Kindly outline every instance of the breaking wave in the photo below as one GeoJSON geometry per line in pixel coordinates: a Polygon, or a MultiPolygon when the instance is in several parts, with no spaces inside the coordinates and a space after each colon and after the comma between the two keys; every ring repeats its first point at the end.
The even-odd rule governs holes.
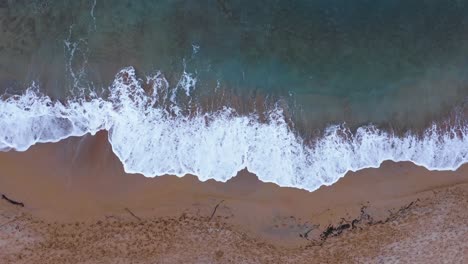
{"type": "Polygon", "coordinates": [[[131,66],[119,72],[109,90],[110,95],[105,99],[93,94],[88,99],[80,98],[70,99],[64,102],[55,101],[39,92],[35,84],[21,95],[5,97],[0,103],[0,150],[5,151],[11,150],[24,151],[34,144],[42,142],[56,142],[68,137],[96,133],[101,130],[108,130],[108,139],[114,152],[123,164],[126,172],[137,173],[150,177],[166,174],[178,175],[193,174],[203,181],[210,179],[226,181],[245,168],[254,173],[264,182],[272,182],[282,186],[294,187],[312,191],[323,185],[329,185],[335,182],[347,172],[378,166],[384,161],[410,161],[431,170],[454,170],[468,161],[468,126],[462,122],[447,128],[435,125],[427,129],[422,135],[408,134],[401,136],[370,126],[359,127],[354,133],[343,125],[329,126],[322,136],[309,145],[288,126],[280,108],[273,109],[266,114],[267,120],[261,120],[256,114],[240,115],[233,109],[226,107],[216,112],[184,114],[176,100],[178,95],[189,98],[197,79],[185,72],[176,86],[170,89],[168,81],[160,73],[148,78],[146,83],[136,77],[135,71],[131,66]]]}

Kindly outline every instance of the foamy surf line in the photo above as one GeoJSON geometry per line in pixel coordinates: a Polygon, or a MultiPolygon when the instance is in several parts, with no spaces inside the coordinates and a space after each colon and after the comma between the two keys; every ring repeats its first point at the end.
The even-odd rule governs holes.
{"type": "Polygon", "coordinates": [[[140,173],[148,177],[168,174],[180,176],[191,174],[198,176],[201,181],[212,179],[225,182],[245,168],[257,175],[261,181],[275,183],[280,186],[300,188],[312,191],[323,185],[331,185],[348,172],[378,166],[385,161],[410,161],[431,170],[455,170],[468,161],[468,125],[462,124],[443,130],[435,124],[420,136],[410,134],[400,137],[372,126],[361,127],[353,134],[345,126],[330,126],[312,147],[308,145],[289,128],[280,108],[270,111],[267,122],[260,122],[257,115],[241,116],[229,107],[213,113],[200,113],[187,117],[182,114],[176,99],[178,92],[189,96],[197,80],[185,73],[176,87],[170,89],[167,81],[159,73],[147,79],[151,86],[150,92],[143,90],[143,80],[137,79],[134,69],[130,67],[119,72],[109,90],[111,95],[106,99],[95,96],[91,99],[71,99],[64,103],[53,101],[47,96],[40,94],[34,86],[19,96],[12,96],[0,101],[0,151],[12,150],[25,151],[35,143],[56,142],[71,136],[82,136],[88,133],[94,134],[101,130],[108,130],[108,139],[114,152],[123,164],[127,173],[140,173]],[[170,108],[162,107],[163,102],[169,102],[170,108]]]}

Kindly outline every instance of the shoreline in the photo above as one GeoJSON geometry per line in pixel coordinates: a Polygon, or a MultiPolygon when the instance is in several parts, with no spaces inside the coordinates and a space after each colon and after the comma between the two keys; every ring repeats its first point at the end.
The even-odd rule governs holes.
{"type": "Polygon", "coordinates": [[[415,130],[401,127],[405,134],[401,136],[396,129],[382,129],[368,122],[353,128],[343,123],[329,123],[324,129],[310,130],[315,135],[303,136],[295,127],[293,120],[283,113],[287,110],[280,105],[260,115],[254,114],[242,115],[229,106],[211,113],[199,112],[197,104],[187,110],[174,99],[165,106],[155,94],[158,85],[152,84],[153,92],[146,91],[143,83],[137,76],[134,68],[128,66],[119,72],[110,87],[108,98],[93,97],[86,99],[80,97],[63,102],[53,100],[47,96],[39,94],[33,89],[28,89],[23,95],[10,97],[0,102],[5,111],[0,134],[0,150],[15,150],[24,151],[39,142],[52,142],[74,136],[85,138],[92,134],[107,134],[115,154],[122,162],[127,172],[143,174],[150,177],[156,175],[173,174],[180,176],[187,174],[195,174],[202,180],[213,179],[224,182],[243,168],[247,168],[265,182],[272,182],[285,187],[295,187],[312,191],[323,185],[333,184],[348,171],[357,171],[364,168],[379,167],[384,160],[409,161],[432,170],[454,170],[467,163],[468,127],[464,120],[463,107],[455,105],[445,121],[433,120],[432,125],[415,130]]]}
{"type": "MultiPolygon", "coordinates": [[[[323,240],[321,236],[331,226],[337,228],[354,220],[363,220],[354,228],[348,227],[330,241],[325,241],[319,248],[328,247],[350,234],[370,232],[375,226],[387,226],[404,215],[437,200],[437,192],[448,193],[452,188],[465,189],[468,182],[468,164],[463,165],[456,171],[431,171],[407,162],[384,162],[380,168],[351,172],[331,186],[323,186],[313,192],[291,188],[280,187],[272,183],[263,183],[254,175],[244,170],[235,177],[223,183],[212,180],[201,182],[194,176],[164,176],[149,178],[137,174],[131,175],[124,173],[121,163],[113,153],[104,132],[93,136],[67,139],[57,143],[35,145],[25,152],[0,152],[0,193],[13,200],[24,203],[24,208],[9,204],[4,199],[0,203],[3,216],[17,212],[28,216],[29,221],[46,223],[58,226],[67,226],[78,222],[89,228],[99,222],[114,225],[110,220],[132,226],[136,222],[151,223],[158,219],[175,222],[170,228],[183,228],[183,219],[188,219],[193,228],[214,228],[218,225],[223,227],[215,232],[226,230],[249,241],[274,247],[280,253],[301,250],[323,240]],[[363,219],[363,207],[368,218],[363,219]]],[[[32,227],[31,232],[48,228],[44,226],[32,227]]],[[[218,240],[201,234],[199,238],[218,240]]],[[[0,242],[9,243],[8,239],[0,238],[0,242]]],[[[123,230],[115,228],[114,232],[119,233],[123,230]]],[[[331,234],[336,234],[338,230],[331,230],[331,234]]]]}

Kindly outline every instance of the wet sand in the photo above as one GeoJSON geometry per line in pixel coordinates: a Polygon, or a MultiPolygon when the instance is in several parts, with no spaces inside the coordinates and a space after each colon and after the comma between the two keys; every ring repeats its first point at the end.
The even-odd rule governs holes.
{"type": "Polygon", "coordinates": [[[332,186],[325,186],[314,192],[279,187],[271,183],[261,183],[253,174],[243,171],[226,183],[211,181],[201,182],[194,176],[164,176],[151,179],[138,175],[125,174],[121,164],[112,152],[104,132],[97,135],[66,139],[58,143],[37,145],[25,152],[0,153],[0,192],[10,199],[24,203],[24,207],[12,204],[4,199],[0,200],[0,258],[6,263],[278,263],[385,263],[397,260],[410,263],[422,263],[444,261],[451,263],[463,263],[468,257],[468,166],[463,166],[455,172],[432,172],[410,163],[385,162],[380,168],[349,173],[332,186]]]}

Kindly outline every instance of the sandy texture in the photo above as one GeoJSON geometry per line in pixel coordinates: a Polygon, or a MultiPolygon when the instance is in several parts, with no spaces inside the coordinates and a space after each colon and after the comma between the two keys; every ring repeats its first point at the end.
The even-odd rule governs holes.
{"type": "Polygon", "coordinates": [[[244,171],[227,183],[199,182],[195,176],[182,177],[166,176],[149,179],[142,176],[125,174],[120,163],[112,153],[105,134],[101,133],[93,137],[75,138],[52,144],[40,144],[23,153],[14,152],[0,153],[0,192],[9,198],[24,203],[24,207],[13,205],[3,198],[0,203],[0,263],[386,263],[390,262],[411,263],[464,263],[468,256],[468,165],[455,172],[431,172],[411,164],[386,162],[378,169],[369,169],[349,174],[332,186],[321,188],[313,193],[259,182],[254,175],[244,171]]]}

